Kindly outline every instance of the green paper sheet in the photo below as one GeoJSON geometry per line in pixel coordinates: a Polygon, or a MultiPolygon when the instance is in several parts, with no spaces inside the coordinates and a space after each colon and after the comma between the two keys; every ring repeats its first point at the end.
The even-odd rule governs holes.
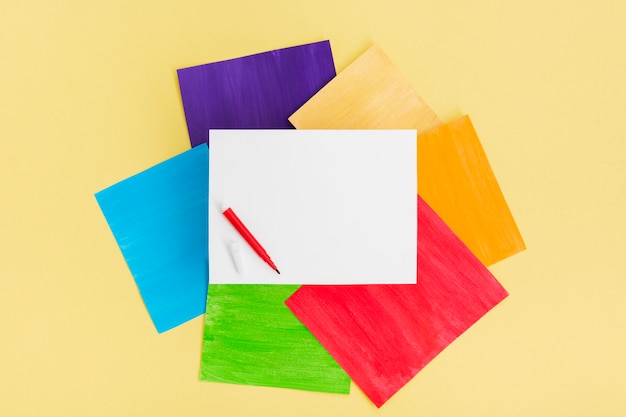
{"type": "Polygon", "coordinates": [[[296,285],[226,285],[214,284],[209,286],[202,353],[200,379],[204,381],[287,388],[334,393],[349,394],[351,380],[313,336],[287,308],[283,302],[300,287],[296,285]]]}

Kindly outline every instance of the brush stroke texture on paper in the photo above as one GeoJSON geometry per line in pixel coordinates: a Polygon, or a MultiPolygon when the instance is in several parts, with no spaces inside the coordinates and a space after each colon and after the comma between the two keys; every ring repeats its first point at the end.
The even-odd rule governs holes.
{"type": "Polygon", "coordinates": [[[336,75],[329,40],[277,50],[178,70],[179,83],[190,139],[192,146],[207,142],[209,129],[250,128],[265,128],[269,129],[292,128],[287,118],[292,113],[336,75]]]}
{"type": "Polygon", "coordinates": [[[209,175],[209,253],[211,282],[217,284],[404,284],[417,283],[417,224],[416,131],[411,130],[212,130],[209,175]],[[221,213],[220,203],[228,203],[269,253],[281,273],[277,275],[246,243],[221,213]],[[240,241],[247,273],[237,273],[228,248],[233,240],[240,241]]]}
{"type": "Polygon", "coordinates": [[[485,265],[490,265],[525,249],[525,245],[469,117],[464,116],[418,136],[418,175],[420,196],[445,220],[447,224],[485,265]]]}
{"type": "Polygon", "coordinates": [[[207,381],[277,387],[346,394],[350,392],[350,380],[348,376],[310,333],[285,306],[284,301],[299,287],[284,285],[227,285],[211,284],[207,300],[206,317],[202,353],[200,380],[207,381]]]}
{"type": "Polygon", "coordinates": [[[208,149],[205,145],[194,148],[97,193],[96,198],[140,291],[143,301],[158,332],[166,331],[204,313],[208,280],[207,247],[207,225],[208,149]]]}
{"type": "Polygon", "coordinates": [[[286,301],[287,305],[337,361],[353,380],[379,408],[439,353],[475,322],[508,295],[506,291],[486,268],[420,197],[418,205],[419,230],[418,285],[340,286],[303,286],[286,301]]]}
{"type": "Polygon", "coordinates": [[[380,48],[374,45],[365,52],[292,115],[289,119],[297,129],[417,129],[420,133],[442,123],[436,115],[417,94],[380,48]]]}

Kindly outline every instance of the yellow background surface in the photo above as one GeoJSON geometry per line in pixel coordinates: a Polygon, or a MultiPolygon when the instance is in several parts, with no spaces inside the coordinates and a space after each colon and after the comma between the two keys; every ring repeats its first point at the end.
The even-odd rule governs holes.
{"type": "Polygon", "coordinates": [[[626,415],[626,258],[626,62],[626,2],[604,0],[565,2],[553,0],[505,1],[278,1],[47,1],[0,1],[0,415],[5,416],[376,416],[621,416],[626,415]],[[174,69],[330,38],[338,72],[373,43],[379,44],[422,97],[444,121],[469,113],[529,249],[490,268],[512,295],[443,352],[380,410],[376,409],[354,384],[349,396],[198,382],[203,319],[199,318],[163,335],[156,334],[121,254],[93,197],[94,192],[190,148],[174,69]]]}

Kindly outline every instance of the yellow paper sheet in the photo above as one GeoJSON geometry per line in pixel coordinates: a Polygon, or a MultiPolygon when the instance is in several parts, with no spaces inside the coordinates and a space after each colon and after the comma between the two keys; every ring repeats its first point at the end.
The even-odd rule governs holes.
{"type": "Polygon", "coordinates": [[[331,81],[319,92],[289,118],[290,122],[298,129],[417,129],[420,133],[442,124],[437,116],[418,95],[381,49],[374,45],[331,81]]]}

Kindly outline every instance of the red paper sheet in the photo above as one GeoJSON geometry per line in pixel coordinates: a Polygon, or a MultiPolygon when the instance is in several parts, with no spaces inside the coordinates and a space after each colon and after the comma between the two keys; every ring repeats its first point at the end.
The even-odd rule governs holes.
{"type": "Polygon", "coordinates": [[[480,318],[509,294],[488,270],[420,197],[418,203],[418,284],[411,285],[317,286],[303,286],[286,301],[288,307],[314,335],[377,407],[381,406],[439,353],[480,318]]]}

